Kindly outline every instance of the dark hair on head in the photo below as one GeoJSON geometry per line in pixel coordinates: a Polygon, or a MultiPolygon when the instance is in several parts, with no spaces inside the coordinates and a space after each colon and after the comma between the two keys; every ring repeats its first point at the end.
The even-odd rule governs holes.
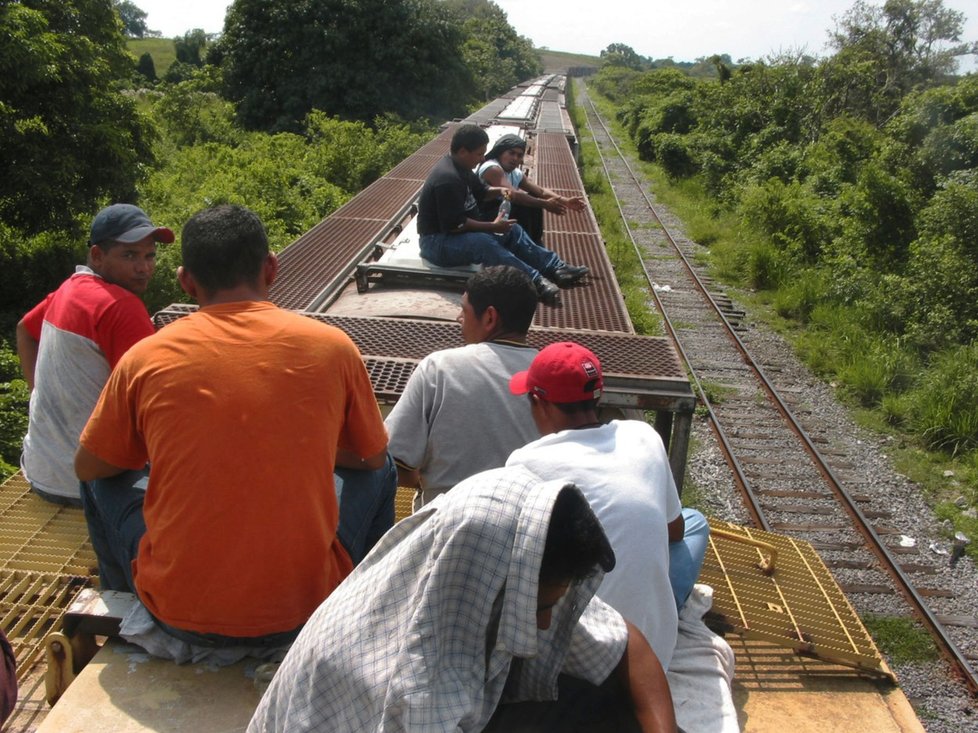
{"type": "Polygon", "coordinates": [[[181,236],[181,249],[183,265],[202,289],[209,293],[236,287],[241,284],[256,284],[269,251],[268,241],[264,226],[256,214],[243,206],[225,204],[202,210],[190,218],[183,228],[181,236]]]}
{"type": "Polygon", "coordinates": [[[500,137],[485,156],[487,160],[496,160],[505,152],[511,149],[518,148],[526,150],[527,146],[527,141],[515,134],[508,134],[500,137]]]}
{"type": "Polygon", "coordinates": [[[580,490],[572,486],[566,486],[558,495],[553,507],[541,565],[539,583],[544,584],[575,583],[591,577],[599,567],[607,572],[615,567],[615,556],[602,527],[580,490]]]}
{"type": "Polygon", "coordinates": [[[457,128],[452,137],[450,149],[453,154],[458,152],[461,148],[471,151],[477,150],[480,146],[488,144],[489,138],[485,130],[477,125],[471,124],[463,124],[457,128]]]}
{"type": "Polygon", "coordinates": [[[466,284],[465,292],[476,316],[480,317],[490,305],[496,309],[505,330],[523,333],[527,333],[536,310],[539,299],[530,277],[514,266],[498,265],[484,268],[470,277],[466,284]]]}

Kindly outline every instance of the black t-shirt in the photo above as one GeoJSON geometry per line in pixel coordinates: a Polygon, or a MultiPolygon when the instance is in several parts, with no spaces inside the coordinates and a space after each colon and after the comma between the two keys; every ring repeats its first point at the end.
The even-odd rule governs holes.
{"type": "Polygon", "coordinates": [[[419,200],[417,222],[417,228],[420,235],[440,233],[456,233],[467,218],[480,219],[478,204],[484,197],[488,188],[478,179],[475,173],[456,164],[450,155],[446,155],[434,167],[423,185],[419,200]]]}

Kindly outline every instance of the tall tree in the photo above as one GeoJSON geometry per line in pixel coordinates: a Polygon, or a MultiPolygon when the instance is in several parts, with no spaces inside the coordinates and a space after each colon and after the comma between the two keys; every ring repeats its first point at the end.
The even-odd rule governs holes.
{"type": "Polygon", "coordinates": [[[203,65],[204,59],[204,51],[207,45],[208,39],[204,29],[196,28],[186,32],[182,37],[174,37],[174,43],[177,61],[199,67],[203,65]]]}
{"type": "Polygon", "coordinates": [[[148,27],[146,23],[147,13],[138,7],[135,3],[130,0],[118,0],[115,4],[116,10],[123,23],[123,31],[127,36],[137,38],[142,38],[148,33],[148,27]]]}
{"type": "Polygon", "coordinates": [[[472,75],[476,93],[481,100],[488,100],[508,90],[520,82],[539,75],[543,70],[543,65],[530,40],[517,34],[516,30],[509,24],[506,14],[496,3],[489,0],[441,0],[459,18],[465,38],[462,48],[463,58],[472,75]]]}
{"type": "Polygon", "coordinates": [[[651,64],[648,59],[642,57],[631,47],[625,44],[619,43],[612,43],[605,49],[600,52],[602,66],[619,66],[639,71],[646,70],[651,68],[651,64]]]}
{"type": "Polygon", "coordinates": [[[461,112],[473,95],[472,84],[461,55],[462,33],[456,18],[437,0],[310,0],[300,3],[269,3],[264,0],[235,0],[227,15],[218,53],[223,57],[228,95],[239,103],[239,118],[247,127],[274,130],[301,130],[301,121],[313,108],[348,119],[370,120],[387,111],[409,118],[427,116],[441,120],[461,112]]]}
{"type": "Polygon", "coordinates": [[[135,181],[141,164],[149,161],[148,129],[131,100],[118,92],[118,83],[131,77],[134,63],[125,46],[120,23],[110,0],[22,0],[0,4],[0,100],[0,220],[31,233],[71,225],[76,214],[88,213],[106,198],[125,199],[133,197],[135,181]]]}
{"type": "Polygon", "coordinates": [[[978,42],[960,42],[965,18],[963,13],[945,7],[942,0],[887,0],[881,7],[862,0],[857,0],[850,10],[836,21],[836,29],[830,33],[830,43],[838,53],[822,67],[829,114],[845,111],[882,123],[897,109],[900,99],[912,90],[941,82],[957,69],[957,56],[978,53],[978,42]]]}

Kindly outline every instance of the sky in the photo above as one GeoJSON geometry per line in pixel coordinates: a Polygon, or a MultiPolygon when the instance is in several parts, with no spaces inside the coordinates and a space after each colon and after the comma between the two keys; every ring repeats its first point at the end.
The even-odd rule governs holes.
{"type": "MultiPolygon", "coordinates": [[[[530,38],[536,46],[553,50],[597,55],[611,43],[625,43],[639,54],[657,59],[671,57],[677,61],[689,61],[727,52],[733,60],[758,59],[782,52],[803,51],[814,56],[827,55],[828,31],[834,27],[833,17],[843,15],[852,5],[854,0],[687,0],[683,2],[652,0],[496,0],[517,32],[530,38]]],[[[147,15],[147,26],[170,38],[197,27],[209,33],[221,32],[229,0],[133,0],[147,15]]],[[[945,6],[964,12],[967,18],[963,40],[978,41],[978,0],[945,0],[945,6]]],[[[958,67],[961,72],[977,69],[973,55],[958,67]]]]}

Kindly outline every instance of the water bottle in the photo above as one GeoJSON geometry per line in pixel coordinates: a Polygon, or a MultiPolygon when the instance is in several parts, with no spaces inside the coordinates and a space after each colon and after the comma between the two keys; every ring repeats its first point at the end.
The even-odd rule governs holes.
{"type": "Polygon", "coordinates": [[[508,191],[506,191],[503,196],[503,200],[500,204],[499,209],[499,218],[502,220],[507,220],[510,214],[512,205],[510,199],[510,195],[508,191]]]}

